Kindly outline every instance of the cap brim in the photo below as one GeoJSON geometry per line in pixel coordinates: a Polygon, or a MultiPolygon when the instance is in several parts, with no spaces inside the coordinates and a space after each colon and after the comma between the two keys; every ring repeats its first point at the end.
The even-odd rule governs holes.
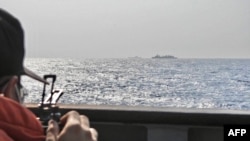
{"type": "Polygon", "coordinates": [[[25,75],[26,75],[34,79],[44,83],[47,84],[49,84],[49,82],[48,82],[41,77],[37,75],[33,72],[25,67],[23,69],[25,75]]]}

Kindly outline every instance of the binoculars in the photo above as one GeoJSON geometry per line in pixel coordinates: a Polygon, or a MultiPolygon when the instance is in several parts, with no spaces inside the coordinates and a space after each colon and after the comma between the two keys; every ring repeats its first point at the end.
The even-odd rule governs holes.
{"type": "Polygon", "coordinates": [[[58,122],[60,121],[61,114],[59,108],[59,107],[57,104],[58,101],[63,94],[63,90],[61,89],[54,89],[54,85],[56,80],[56,75],[44,75],[44,78],[47,82],[47,80],[51,79],[51,87],[49,91],[46,90],[47,83],[46,85],[44,82],[44,85],[42,95],[42,99],[40,103],[38,105],[39,113],[38,118],[41,122],[43,126],[44,129],[46,129],[48,125],[47,125],[49,120],[52,119],[58,122]]]}

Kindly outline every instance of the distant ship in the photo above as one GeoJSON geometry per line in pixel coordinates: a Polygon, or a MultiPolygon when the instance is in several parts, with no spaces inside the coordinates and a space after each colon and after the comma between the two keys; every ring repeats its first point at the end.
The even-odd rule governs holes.
{"type": "Polygon", "coordinates": [[[163,56],[157,55],[151,58],[156,59],[177,59],[177,57],[170,55],[165,55],[163,56]]]}

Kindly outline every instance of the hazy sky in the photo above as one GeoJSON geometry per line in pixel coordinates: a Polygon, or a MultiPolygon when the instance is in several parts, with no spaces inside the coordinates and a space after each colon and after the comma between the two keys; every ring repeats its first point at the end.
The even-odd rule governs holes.
{"type": "Polygon", "coordinates": [[[151,57],[157,54],[163,55],[168,54],[174,55],[181,58],[250,58],[250,0],[20,0],[0,0],[0,7],[8,11],[20,19],[25,30],[26,42],[26,56],[33,57],[71,57],[94,58],[119,58],[139,56],[142,57],[151,57]]]}

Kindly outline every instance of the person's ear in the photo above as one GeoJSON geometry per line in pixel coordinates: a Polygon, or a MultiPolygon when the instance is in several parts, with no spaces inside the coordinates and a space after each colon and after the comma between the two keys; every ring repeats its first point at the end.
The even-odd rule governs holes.
{"type": "Polygon", "coordinates": [[[7,97],[16,101],[18,101],[18,99],[16,95],[16,86],[18,82],[18,77],[16,76],[12,76],[14,77],[11,77],[9,81],[6,85],[3,92],[5,97],[7,97]]]}

